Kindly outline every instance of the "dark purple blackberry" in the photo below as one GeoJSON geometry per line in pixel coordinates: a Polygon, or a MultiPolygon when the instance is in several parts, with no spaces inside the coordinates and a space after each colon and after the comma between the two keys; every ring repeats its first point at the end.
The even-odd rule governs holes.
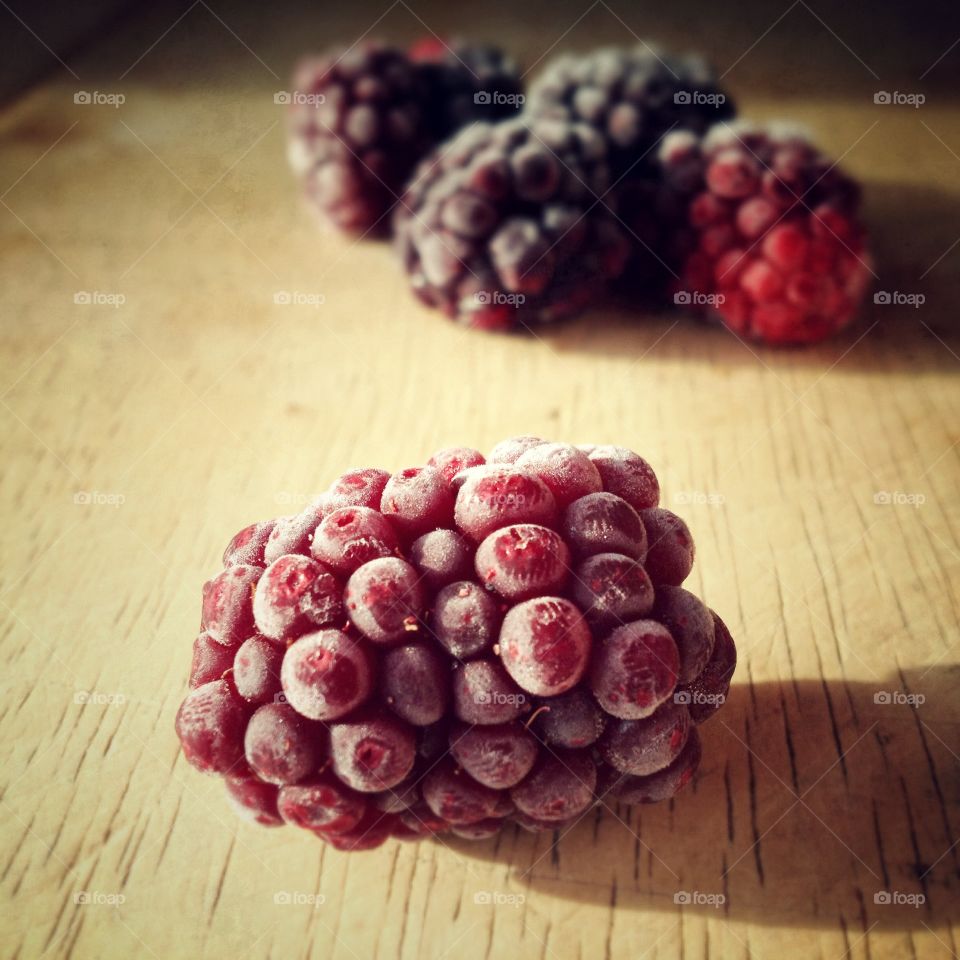
{"type": "Polygon", "coordinates": [[[386,232],[389,223],[386,215],[394,205],[418,160],[432,146],[425,115],[426,90],[422,76],[402,51],[377,43],[367,43],[333,51],[303,62],[296,71],[290,96],[289,161],[295,172],[302,177],[308,196],[337,227],[349,232],[386,232]]]}
{"type": "Polygon", "coordinates": [[[424,302],[467,325],[491,330],[551,322],[585,307],[623,267],[629,246],[615,218],[600,200],[610,183],[604,138],[588,126],[554,121],[513,120],[497,124],[477,123],[467,128],[425,160],[396,210],[395,221],[398,248],[416,294],[424,302]]]}
{"type": "Polygon", "coordinates": [[[410,55],[427,89],[425,112],[432,136],[437,142],[441,142],[463,127],[475,121],[495,122],[516,116],[522,109],[524,102],[523,85],[517,65],[499,48],[493,45],[455,40],[448,44],[431,37],[416,44],[410,49],[410,55]]]}
{"type": "Polygon", "coordinates": [[[732,117],[736,111],[730,98],[718,87],[714,73],[706,62],[695,56],[673,56],[644,43],[632,48],[602,48],[586,56],[567,55],[556,58],[531,87],[527,110],[529,115],[587,123],[596,129],[609,143],[611,170],[614,180],[649,173],[655,164],[654,148],[668,129],[679,128],[701,133],[716,122],[732,117]]]}

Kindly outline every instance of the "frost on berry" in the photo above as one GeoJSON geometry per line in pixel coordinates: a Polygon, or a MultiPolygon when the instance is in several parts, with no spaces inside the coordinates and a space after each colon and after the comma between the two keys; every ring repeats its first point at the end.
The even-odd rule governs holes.
{"type": "Polygon", "coordinates": [[[283,691],[289,703],[303,716],[316,720],[333,720],[344,715],[366,700],[373,687],[373,665],[369,654],[359,641],[337,630],[329,629],[302,636],[287,649],[281,668],[281,678],[283,691]]]}
{"type": "Polygon", "coordinates": [[[297,783],[318,770],[327,752],[325,731],[318,725],[304,718],[286,703],[269,703],[257,709],[250,719],[245,734],[245,756],[252,770],[264,781],[277,785],[297,783]]]}
{"type": "Polygon", "coordinates": [[[428,726],[440,720],[445,714],[449,697],[449,664],[436,647],[426,642],[418,642],[404,645],[388,650],[382,658],[380,669],[380,690],[382,699],[392,712],[405,721],[416,726],[428,726]]]}
{"type": "Polygon", "coordinates": [[[233,661],[233,681],[238,694],[251,704],[258,705],[274,699],[281,689],[280,670],[284,654],[283,648],[261,636],[255,634],[243,642],[237,651],[233,661]]]}
{"type": "Polygon", "coordinates": [[[518,718],[528,710],[528,699],[525,693],[513,682],[500,662],[492,659],[479,659],[468,662],[453,673],[453,692],[454,712],[457,718],[466,723],[483,725],[507,723],[518,718]]]}
{"type": "Polygon", "coordinates": [[[660,491],[657,477],[650,465],[641,457],[628,449],[621,447],[605,445],[594,447],[588,455],[600,474],[604,490],[621,498],[638,511],[657,507],[659,503],[660,491]]]}
{"type": "Polygon", "coordinates": [[[549,754],[542,754],[536,766],[528,777],[511,791],[511,797],[519,810],[536,820],[552,822],[564,821],[583,812],[593,804],[596,781],[596,766],[586,751],[557,750],[549,754]]]}
{"type": "Polygon", "coordinates": [[[203,632],[194,641],[192,662],[189,683],[192,689],[212,681],[220,679],[227,670],[232,666],[234,658],[234,650],[213,640],[208,633],[203,632]]]}
{"type": "Polygon", "coordinates": [[[398,719],[385,714],[373,714],[331,724],[330,729],[330,747],[334,771],[341,781],[359,792],[373,793],[390,789],[403,781],[413,768],[416,752],[415,736],[411,728],[398,719]]]}
{"type": "Polygon", "coordinates": [[[413,566],[402,559],[390,557],[370,561],[356,570],[347,582],[344,599],[348,614],[353,624],[366,637],[376,644],[391,644],[402,640],[417,629],[418,620],[424,606],[423,592],[417,572],[413,566]]]}
{"type": "Polygon", "coordinates": [[[559,516],[555,498],[545,483],[534,475],[512,467],[483,468],[467,476],[457,493],[455,516],[458,528],[475,541],[480,541],[500,528],[513,524],[525,523],[551,527],[556,526],[559,516]]]}
{"type": "Polygon", "coordinates": [[[432,621],[432,632],[437,641],[455,658],[462,659],[474,656],[491,648],[496,641],[502,616],[498,602],[491,593],[475,582],[469,581],[457,581],[443,588],[436,596],[432,621]]]}
{"type": "Polygon", "coordinates": [[[489,535],[479,546],[475,558],[476,573],[481,583],[509,601],[519,601],[546,594],[556,594],[561,590],[569,577],[571,558],[569,549],[561,536],[548,528],[532,524],[516,524],[499,530],[489,535]]]}
{"type": "Polygon", "coordinates": [[[397,536],[391,524],[378,511],[365,507],[345,507],[333,511],[327,515],[319,525],[313,538],[312,551],[314,557],[328,566],[337,574],[348,575],[364,564],[376,559],[392,556],[398,547],[397,536]]]}
{"type": "Polygon", "coordinates": [[[221,679],[207,683],[194,689],[181,704],[176,719],[176,729],[186,759],[195,767],[203,772],[224,774],[238,771],[244,758],[243,738],[245,724],[249,712],[226,681],[221,679]]]}
{"type": "Polygon", "coordinates": [[[517,459],[515,466],[539,477],[551,491],[561,509],[565,508],[575,500],[588,494],[602,491],[603,485],[597,467],[588,456],[576,447],[569,444],[550,443],[533,446],[517,459]]]}
{"type": "Polygon", "coordinates": [[[424,534],[412,543],[410,549],[410,561],[417,570],[424,583],[432,589],[437,590],[448,584],[469,577],[473,568],[473,548],[465,538],[451,529],[438,529],[424,534]]]}
{"type": "Polygon", "coordinates": [[[202,627],[212,639],[225,645],[232,645],[238,643],[253,631],[253,611],[252,606],[253,590],[262,573],[262,568],[238,564],[226,568],[216,577],[206,583],[203,589],[202,627]]]}
{"type": "Polygon", "coordinates": [[[450,742],[451,754],[473,779],[486,786],[495,789],[511,788],[523,780],[535,763],[539,750],[537,741],[519,722],[488,726],[459,726],[451,729],[450,742]]]}
{"type": "MultiPolygon", "coordinates": [[[[702,750],[695,728],[722,707],[736,664],[736,646],[721,619],[681,586],[693,563],[693,540],[682,518],[657,506],[660,488],[646,461],[623,447],[560,444],[519,436],[494,447],[489,462],[473,448],[446,448],[423,465],[393,472],[367,467],[346,472],[300,514],[248,526],[234,537],[224,555],[225,568],[204,586],[201,631],[194,642],[189,691],[176,716],[176,730],[188,763],[225,778],[229,802],[241,817],[267,826],[296,825],[339,851],[373,850],[392,838],[411,842],[444,833],[481,840],[512,824],[534,832],[566,830],[606,796],[625,804],[670,799],[694,777],[702,750]]],[[[517,149],[514,187],[532,197],[549,188],[557,169],[537,149],[517,149]]],[[[495,190],[496,171],[476,172],[478,191],[495,190]]],[[[462,204],[448,215],[463,227],[472,215],[462,204]]],[[[776,256],[790,254],[790,240],[769,229],[778,244],[776,256]]],[[[740,174],[731,168],[729,191],[740,174]]]]}
{"type": "Polygon", "coordinates": [[[583,557],[601,553],[620,553],[641,561],[646,555],[646,532],[639,514],[627,501],[612,493],[601,492],[586,495],[572,502],[564,512],[561,530],[575,555],[583,557]]]}
{"type": "Polygon", "coordinates": [[[694,541],[685,522],[671,511],[661,508],[642,511],[641,515],[647,534],[648,543],[645,568],[653,583],[658,586],[664,584],[678,587],[686,578],[692,569],[695,553],[694,541]]]}
{"type": "Polygon", "coordinates": [[[341,587],[333,575],[318,562],[302,555],[284,555],[272,562],[258,581],[254,596],[253,611],[257,628],[262,634],[275,640],[287,641],[308,630],[333,625],[342,619],[341,587]]]}
{"type": "Polygon", "coordinates": [[[624,773],[641,776],[652,774],[673,762],[683,749],[692,726],[690,715],[685,705],[667,701],[649,717],[633,720],[618,719],[611,722],[599,742],[598,751],[601,757],[614,768],[624,773]]]}
{"type": "Polygon", "coordinates": [[[506,670],[524,691],[540,696],[555,696],[573,688],[584,675],[592,650],[591,634],[586,621],[575,605],[562,597],[539,597],[514,606],[506,615],[500,632],[500,655],[506,670]]]}
{"type": "Polygon", "coordinates": [[[642,564],[630,557],[614,553],[602,553],[589,557],[575,568],[573,576],[572,594],[588,622],[600,632],[646,616],[654,606],[654,588],[642,564]]]}
{"type": "Polygon", "coordinates": [[[713,616],[707,607],[690,592],[679,587],[661,586],[657,591],[656,602],[654,607],[656,619],[670,631],[677,645],[680,658],[679,683],[684,684],[691,683],[702,673],[713,652],[715,633],[713,616]]]}
{"type": "Polygon", "coordinates": [[[608,714],[623,719],[640,719],[651,714],[672,695],[677,682],[679,667],[679,657],[673,637],[665,627],[653,620],[640,620],[618,628],[597,647],[591,674],[591,689],[598,702],[608,714]]]}
{"type": "Polygon", "coordinates": [[[424,799],[432,812],[448,823],[462,825],[474,823],[489,818],[495,810],[499,795],[495,790],[478,782],[450,761],[446,760],[437,765],[425,778],[423,788],[424,799]]]}
{"type": "Polygon", "coordinates": [[[224,567],[240,564],[260,566],[264,565],[264,553],[267,542],[275,524],[275,520],[252,524],[239,531],[232,539],[225,550],[222,560],[224,567]]]}
{"type": "Polygon", "coordinates": [[[447,482],[440,471],[430,466],[403,469],[394,474],[384,488],[381,504],[381,511],[405,537],[413,538],[429,531],[452,525],[454,501],[454,496],[447,482]]]}

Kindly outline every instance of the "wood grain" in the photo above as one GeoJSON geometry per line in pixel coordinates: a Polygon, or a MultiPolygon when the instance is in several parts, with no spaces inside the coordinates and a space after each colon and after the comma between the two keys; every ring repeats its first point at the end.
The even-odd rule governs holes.
{"type": "Polygon", "coordinates": [[[229,10],[200,4],[144,12],[71,62],[82,82],[57,72],[0,114],[3,286],[2,650],[4,663],[0,953],[10,957],[575,958],[707,957],[942,958],[957,956],[960,835],[958,446],[960,117],[947,91],[958,63],[955,50],[918,87],[920,75],[953,41],[947,22],[903,36],[886,8],[859,24],[850,9],[797,6],[752,48],[777,13],[759,3],[718,25],[684,4],[651,22],[612,7],[532,5],[522,23],[507,4],[485,5],[472,22],[440,4],[394,5],[373,32],[406,40],[425,30],[505,36],[518,57],[532,64],[583,14],[556,49],[630,40],[630,30],[711,50],[746,112],[761,119],[788,113],[813,127],[823,145],[866,183],[880,289],[925,294],[923,308],[868,306],[860,327],[811,351],[768,352],[687,320],[608,307],[539,338],[488,337],[459,330],[415,305],[387,247],[318,233],[284,170],[282,116],[272,101],[296,55],[313,43],[357,38],[383,11],[375,7],[229,10]],[[367,855],[341,855],[292,832],[251,828],[232,817],[219,783],[195,773],[179,755],[172,720],[183,693],[202,584],[232,532],[253,519],[289,512],[349,465],[405,466],[452,442],[481,447],[525,431],[578,442],[616,442],[639,450],[659,471],[666,502],[687,517],[698,545],[691,587],[729,622],[742,656],[728,706],[704,728],[705,760],[695,787],[670,805],[599,810],[561,837],[508,832],[495,841],[392,844],[367,855]],[[931,90],[922,112],[874,108],[874,89],[931,90]],[[121,109],[74,106],[77,88],[125,93],[121,109]],[[322,306],[274,304],[277,291],[323,295],[322,306]],[[880,890],[925,897],[921,906],[876,904],[880,890]],[[123,305],[73,303],[79,291],[123,295],[123,305]],[[921,705],[877,702],[877,693],[924,698],[921,705]],[[682,891],[725,901],[677,906],[682,891]]]}

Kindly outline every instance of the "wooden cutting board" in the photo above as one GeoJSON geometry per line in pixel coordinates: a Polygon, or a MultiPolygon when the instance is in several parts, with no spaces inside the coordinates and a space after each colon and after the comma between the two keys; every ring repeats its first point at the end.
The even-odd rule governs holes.
{"type": "Polygon", "coordinates": [[[647,18],[601,4],[571,6],[486,4],[465,24],[466,10],[395,3],[371,32],[405,41],[426,30],[500,37],[529,65],[557,50],[632,40],[632,31],[711,51],[745,112],[762,120],[787,115],[810,124],[825,148],[864,181],[880,290],[924,295],[923,306],[868,305],[859,326],[814,350],[770,352],[688,319],[605,308],[540,337],[491,337],[459,329],[415,304],[388,247],[319,233],[285,169],[282,109],[273,104],[299,51],[366,31],[383,9],[215,9],[202,1],[123,21],[95,45],[10,104],[0,117],[0,242],[3,254],[3,578],[2,955],[12,957],[620,958],[701,957],[944,958],[957,955],[960,803],[957,668],[960,509],[958,505],[960,122],[955,101],[931,95],[921,110],[874,105],[873,91],[932,89],[957,62],[956,49],[921,82],[918,77],[954,39],[929,25],[906,40],[882,9],[857,33],[851,11],[753,7],[705,19],[688,4],[647,18]],[[390,843],[375,852],[344,856],[291,829],[269,831],[240,823],[227,807],[220,783],[189,768],[172,733],[199,615],[199,590],[232,533],[252,520],[291,512],[350,465],[408,466],[450,443],[481,447],[526,431],[562,440],[621,444],[638,450],[658,469],[666,503],[688,519],[698,547],[691,587],[729,622],[742,656],[728,704],[703,730],[704,760],[694,788],[661,807],[602,809],[562,836],[508,831],[492,842],[390,843]],[[74,93],[123,94],[123,105],[74,103],[74,93]]]}

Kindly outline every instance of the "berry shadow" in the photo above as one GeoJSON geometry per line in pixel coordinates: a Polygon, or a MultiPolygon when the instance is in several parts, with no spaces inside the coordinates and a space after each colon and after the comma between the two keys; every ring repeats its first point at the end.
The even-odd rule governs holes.
{"type": "Polygon", "coordinates": [[[705,756],[694,783],[672,801],[656,805],[598,807],[568,832],[530,834],[518,827],[483,843],[452,841],[464,855],[508,863],[511,887],[523,891],[531,907],[540,893],[634,910],[687,910],[764,924],[836,927],[862,931],[874,924],[893,929],[943,925],[960,917],[960,846],[955,846],[960,818],[960,741],[955,693],[960,666],[860,683],[814,679],[734,685],[723,709],[701,728],[705,756]]]}
{"type": "Polygon", "coordinates": [[[870,233],[876,278],[855,324],[834,338],[810,347],[774,348],[744,342],[724,328],[675,307],[638,307],[621,296],[586,316],[552,331],[537,331],[556,351],[593,353],[635,360],[638,366],[668,362],[689,362],[712,366],[765,365],[776,371],[800,369],[829,370],[835,363],[840,370],[869,373],[928,372],[956,370],[960,353],[960,327],[954,306],[960,299],[960,244],[953,246],[960,236],[960,196],[918,184],[874,182],[865,186],[865,219],[870,233]],[[890,302],[873,302],[876,294],[888,294],[890,302]]]}

